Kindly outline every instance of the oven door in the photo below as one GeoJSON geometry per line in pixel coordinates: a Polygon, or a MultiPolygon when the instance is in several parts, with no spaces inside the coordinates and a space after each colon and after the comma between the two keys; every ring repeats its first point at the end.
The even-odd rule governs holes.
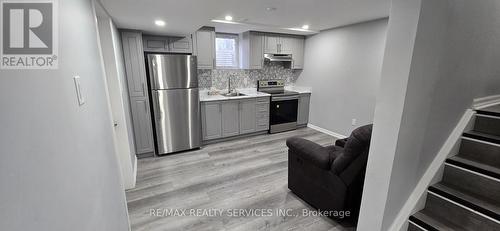
{"type": "Polygon", "coordinates": [[[272,97],[270,108],[270,133],[274,133],[296,129],[297,123],[298,101],[299,96],[280,96],[278,97],[272,97]]]}

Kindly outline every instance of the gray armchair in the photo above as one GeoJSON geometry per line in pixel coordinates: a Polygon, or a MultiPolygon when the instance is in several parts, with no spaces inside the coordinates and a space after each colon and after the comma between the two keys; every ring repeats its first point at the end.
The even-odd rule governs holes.
{"type": "MultiPolygon", "coordinates": [[[[346,141],[344,147],[336,146],[330,146],[324,147],[308,140],[294,137],[287,140],[287,146],[289,147],[288,186],[291,191],[299,197],[317,209],[324,211],[330,211],[345,212],[349,211],[351,219],[356,220],[359,212],[370,141],[371,137],[372,125],[367,125],[354,130],[346,141]]],[[[345,218],[332,215],[331,218],[345,218]]]]}

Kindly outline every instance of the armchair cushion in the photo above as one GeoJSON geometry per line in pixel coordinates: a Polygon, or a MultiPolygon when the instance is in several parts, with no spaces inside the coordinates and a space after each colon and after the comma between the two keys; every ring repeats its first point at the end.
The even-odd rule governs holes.
{"type": "Polygon", "coordinates": [[[366,125],[358,128],[353,131],[345,144],[343,153],[336,158],[332,164],[332,168],[335,172],[339,174],[353,161],[361,154],[366,153],[369,148],[371,138],[372,124],[366,125]]]}
{"type": "Polygon", "coordinates": [[[299,156],[305,160],[322,169],[329,170],[334,159],[335,159],[339,152],[335,151],[335,148],[330,148],[332,147],[327,148],[308,140],[296,137],[287,139],[286,143],[289,148],[289,150],[299,156]]]}
{"type": "Polygon", "coordinates": [[[347,142],[348,138],[343,138],[345,139],[339,139],[335,141],[335,146],[342,147],[344,147],[347,142]]]}

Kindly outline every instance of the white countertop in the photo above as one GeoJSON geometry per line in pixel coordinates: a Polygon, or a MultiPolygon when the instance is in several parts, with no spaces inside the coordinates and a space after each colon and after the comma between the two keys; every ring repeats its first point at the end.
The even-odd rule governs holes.
{"type": "Polygon", "coordinates": [[[295,91],[301,94],[305,94],[309,93],[309,95],[312,91],[312,88],[311,87],[295,86],[285,86],[285,90],[291,91],[295,91]]]}
{"type": "MultiPolygon", "coordinates": [[[[214,101],[229,100],[233,100],[249,98],[266,97],[270,97],[271,95],[266,93],[260,92],[258,92],[256,88],[247,88],[243,89],[236,89],[238,93],[239,92],[245,94],[244,96],[238,96],[228,97],[220,95],[208,95],[209,90],[201,90],[200,93],[200,100],[201,102],[214,101]]],[[[224,93],[228,91],[222,90],[220,92],[224,93]]]]}
{"type": "MultiPolygon", "coordinates": [[[[201,90],[200,93],[200,102],[214,101],[229,100],[233,100],[249,98],[266,97],[270,97],[271,95],[267,93],[259,92],[258,92],[256,88],[245,88],[241,89],[236,89],[236,91],[245,94],[244,96],[238,96],[228,97],[221,95],[208,95],[209,90],[201,90]]],[[[285,90],[294,91],[295,91],[301,94],[310,94],[312,91],[311,87],[293,86],[285,86],[285,90]]],[[[228,91],[226,90],[220,90],[221,94],[222,94],[228,91]]]]}

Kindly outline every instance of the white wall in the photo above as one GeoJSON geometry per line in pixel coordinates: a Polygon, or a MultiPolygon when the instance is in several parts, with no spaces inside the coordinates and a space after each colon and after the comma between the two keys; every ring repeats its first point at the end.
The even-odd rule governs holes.
{"type": "Polygon", "coordinates": [[[130,109],[128,98],[128,93],[126,83],[121,41],[119,32],[109,16],[102,6],[96,4],[100,42],[106,76],[108,93],[113,120],[118,125],[114,127],[115,140],[117,148],[117,153],[120,163],[123,182],[126,190],[135,187],[136,172],[135,165],[136,160],[135,149],[133,138],[130,109]]]}
{"type": "Polygon", "coordinates": [[[409,71],[417,29],[417,23],[420,12],[420,0],[400,1],[396,0],[392,2],[387,34],[387,43],[384,56],[382,72],[375,111],[370,151],[365,178],[364,189],[357,230],[366,231],[382,231],[382,222],[384,218],[384,210],[388,194],[393,161],[398,139],[398,132],[400,129],[400,123],[403,112],[404,102],[409,71]]]}
{"type": "Polygon", "coordinates": [[[493,0],[478,1],[456,0],[393,0],[389,24],[388,40],[374,121],[375,125],[369,159],[359,225],[358,230],[387,230],[413,190],[415,186],[467,108],[471,108],[472,99],[500,93],[500,67],[498,63],[500,56],[500,2],[493,0]]]}
{"type": "Polygon", "coordinates": [[[121,40],[121,34],[116,26],[112,21],[112,34],[114,49],[117,65],[117,75],[120,81],[121,96],[123,103],[123,107],[125,119],[125,123],[127,131],[128,137],[128,142],[134,175],[134,186],[136,181],[135,179],[137,174],[137,160],[134,137],[132,117],[129,98],[128,88],[125,71],[125,64],[123,52],[123,48],[121,40]]]}
{"type": "Polygon", "coordinates": [[[110,114],[105,98],[105,84],[98,51],[96,29],[90,0],[65,0],[59,1],[59,70],[0,70],[0,153],[0,230],[129,230],[124,188],[121,184],[118,163],[114,151],[110,114]],[[80,75],[86,102],[83,106],[78,106],[73,79],[73,75],[80,75]]]}
{"type": "Polygon", "coordinates": [[[348,136],[352,130],[359,126],[371,123],[373,119],[376,93],[380,76],[386,37],[387,19],[381,19],[364,23],[356,24],[324,31],[306,39],[304,69],[296,82],[296,86],[303,86],[312,87],[313,92],[311,96],[310,115],[309,123],[339,134],[348,136]],[[351,126],[351,119],[357,119],[357,125],[351,126]]]}

